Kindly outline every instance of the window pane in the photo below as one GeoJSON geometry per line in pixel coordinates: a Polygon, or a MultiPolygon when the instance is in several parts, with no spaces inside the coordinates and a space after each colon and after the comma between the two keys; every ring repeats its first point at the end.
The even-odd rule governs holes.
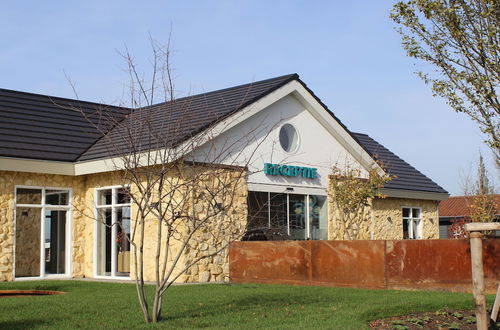
{"type": "Polygon", "coordinates": [[[407,239],[411,238],[409,236],[409,222],[410,220],[403,219],[403,239],[407,239]]]}
{"type": "Polygon", "coordinates": [[[403,215],[403,217],[408,218],[406,217],[410,217],[410,208],[404,208],[402,209],[403,215]]]}
{"type": "Polygon", "coordinates": [[[288,211],[287,202],[287,194],[270,193],[270,227],[271,231],[270,234],[272,240],[278,240],[285,239],[288,235],[288,230],[287,209],[288,211]]]}
{"type": "Polygon", "coordinates": [[[45,270],[45,274],[65,274],[65,248],[66,242],[65,238],[66,224],[66,211],[62,210],[46,210],[44,222],[45,240],[44,244],[45,270]]]}
{"type": "Polygon", "coordinates": [[[130,202],[130,197],[128,189],[123,188],[119,188],[118,190],[117,188],[117,203],[120,204],[129,204],[130,202]]]}
{"type": "Polygon", "coordinates": [[[35,204],[40,205],[42,201],[42,190],[40,189],[18,188],[16,190],[16,200],[17,204],[35,204]]]}
{"type": "Polygon", "coordinates": [[[40,247],[41,225],[41,208],[34,208],[18,207],[16,210],[16,231],[15,254],[15,277],[31,277],[40,276],[40,247]]]}
{"type": "Polygon", "coordinates": [[[130,272],[130,224],[130,207],[117,208],[116,222],[117,220],[116,228],[117,232],[116,236],[116,240],[117,248],[116,247],[117,259],[116,257],[117,262],[116,266],[117,276],[129,276],[130,272]]]}
{"type": "Polygon", "coordinates": [[[420,218],[420,209],[416,208],[413,208],[412,211],[412,217],[415,218],[420,218]]]}
{"type": "Polygon", "coordinates": [[[243,240],[267,240],[266,235],[269,228],[268,207],[268,192],[257,192],[249,191],[247,199],[248,207],[247,229],[243,240]]]}
{"type": "Polygon", "coordinates": [[[297,195],[289,194],[289,207],[290,229],[290,235],[292,239],[302,240],[306,238],[306,233],[305,202],[305,195],[297,195]]]}
{"type": "Polygon", "coordinates": [[[98,205],[111,205],[112,203],[112,191],[111,189],[108,189],[104,190],[99,190],[98,193],[98,199],[97,201],[98,205]]]}
{"type": "Polygon", "coordinates": [[[105,208],[107,209],[100,209],[98,215],[98,221],[96,237],[97,241],[97,263],[96,268],[97,275],[106,275],[111,276],[111,243],[112,235],[111,227],[112,217],[112,213],[111,209],[105,208]]]}
{"type": "Polygon", "coordinates": [[[45,197],[45,204],[52,205],[68,205],[69,193],[67,190],[46,190],[45,197]]]}
{"type": "Polygon", "coordinates": [[[310,234],[310,238],[314,240],[325,240],[328,238],[327,223],[327,200],[326,196],[309,195],[309,212],[310,234]]]}
{"type": "Polygon", "coordinates": [[[413,237],[411,238],[416,239],[420,239],[421,237],[421,235],[419,229],[419,221],[414,220],[413,222],[412,220],[413,237]]]}

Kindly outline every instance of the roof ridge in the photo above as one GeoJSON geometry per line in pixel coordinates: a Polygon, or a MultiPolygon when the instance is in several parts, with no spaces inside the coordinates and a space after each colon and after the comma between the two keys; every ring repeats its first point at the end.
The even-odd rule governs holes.
{"type": "Polygon", "coordinates": [[[27,95],[42,97],[48,98],[50,100],[56,99],[64,101],[75,102],[83,103],[88,104],[105,106],[109,107],[126,109],[130,109],[129,107],[113,105],[111,104],[100,102],[81,100],[77,98],[71,98],[55,96],[52,95],[35,93],[23,91],[13,90],[12,89],[0,88],[0,92],[8,92],[27,95]]]}
{"type": "MultiPolygon", "coordinates": [[[[176,98],[170,101],[165,101],[153,104],[148,106],[142,107],[143,108],[155,107],[172,102],[176,102],[191,98],[213,94],[222,92],[253,85],[268,82],[273,80],[277,80],[285,78],[285,77],[298,79],[299,75],[296,73],[291,73],[293,74],[288,74],[276,77],[266,79],[238,85],[230,87],[214,90],[207,92],[199,93],[191,95],[176,98]]],[[[294,79],[289,79],[292,80],[294,79]]]]}

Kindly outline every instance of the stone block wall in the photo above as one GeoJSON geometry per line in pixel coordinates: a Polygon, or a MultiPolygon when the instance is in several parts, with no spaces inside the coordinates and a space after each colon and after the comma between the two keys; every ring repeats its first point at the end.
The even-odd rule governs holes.
{"type": "Polygon", "coordinates": [[[375,199],[372,204],[373,214],[373,239],[390,240],[403,239],[403,230],[402,207],[414,207],[421,208],[421,217],[422,239],[439,239],[439,230],[438,201],[395,198],[386,198],[384,199],[375,199]]]}
{"type": "MultiPolygon", "coordinates": [[[[422,239],[439,239],[438,201],[414,199],[394,198],[388,197],[386,198],[376,198],[369,201],[368,205],[364,208],[363,215],[354,221],[359,221],[359,231],[354,239],[365,240],[388,240],[403,239],[403,230],[402,207],[412,207],[421,208],[422,239]]],[[[328,201],[329,207],[328,214],[328,240],[336,240],[349,239],[346,233],[345,225],[349,228],[353,224],[346,224],[341,223],[341,219],[335,207],[332,189],[328,189],[328,201]]]]}
{"type": "Polygon", "coordinates": [[[40,252],[41,208],[31,208],[23,207],[17,209],[16,216],[16,237],[15,241],[17,246],[22,246],[22,249],[16,250],[15,267],[16,276],[23,277],[34,277],[40,275],[40,252]]]}
{"type": "MultiPolygon", "coordinates": [[[[72,188],[71,208],[72,232],[72,277],[93,277],[94,229],[94,198],[95,188],[101,188],[120,185],[124,182],[123,173],[118,171],[81,176],[68,176],[6,171],[0,171],[0,281],[9,281],[14,279],[14,229],[15,185],[42,187],[72,188]]],[[[212,219],[213,228],[207,227],[196,235],[189,246],[184,250],[175,270],[178,272],[188,264],[209,253],[220,250],[230,242],[232,238],[240,238],[246,226],[247,204],[247,189],[245,177],[232,187],[234,200],[229,200],[229,196],[221,196],[217,201],[225,205],[230,205],[229,209],[212,219]]],[[[24,235],[21,241],[28,238],[29,244],[20,242],[25,248],[17,257],[26,261],[18,260],[22,273],[38,275],[39,261],[39,251],[40,215],[38,208],[35,213],[30,212],[19,218],[19,232],[29,233],[37,236],[36,241],[29,239],[30,235],[24,235]],[[38,214],[38,218],[34,217],[34,213],[38,214]],[[23,259],[23,255],[29,256],[23,259]],[[29,231],[24,230],[30,227],[29,231]]],[[[222,281],[228,277],[229,273],[227,248],[223,248],[219,254],[203,259],[184,274],[178,278],[177,282],[203,282],[222,281]]],[[[154,259],[156,248],[157,222],[151,218],[146,225],[145,261],[145,279],[152,282],[155,278],[154,259]]],[[[206,198],[199,196],[195,201],[193,210],[201,214],[207,211],[206,198]]],[[[169,262],[173,260],[176,251],[179,251],[181,235],[171,246],[169,262]]],[[[206,184],[216,187],[221,181],[212,175],[206,184]]],[[[228,170],[217,175],[239,176],[241,172],[228,170]]],[[[132,203],[131,212],[132,218],[137,215],[137,209],[132,203]]],[[[131,277],[135,276],[132,258],[131,263],[131,277]]]]}

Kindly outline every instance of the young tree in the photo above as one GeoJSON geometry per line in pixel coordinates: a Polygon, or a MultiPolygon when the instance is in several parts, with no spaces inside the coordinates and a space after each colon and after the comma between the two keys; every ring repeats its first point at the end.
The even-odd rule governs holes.
{"type": "MultiPolygon", "coordinates": [[[[138,71],[136,64],[128,51],[123,56],[127,64],[130,77],[130,104],[133,110],[122,120],[117,120],[103,109],[92,115],[101,118],[107,125],[96,125],[103,135],[102,139],[91,148],[90,152],[103,153],[109,158],[110,173],[125,191],[132,204],[133,210],[131,217],[129,234],[119,236],[121,240],[126,239],[132,247],[133,259],[132,276],[135,280],[140,306],[146,322],[158,322],[161,317],[163,296],[176,280],[193,276],[193,269],[197,269],[199,278],[207,282],[212,273],[206,271],[202,272],[201,268],[210,266],[213,273],[221,274],[228,246],[232,241],[240,239],[244,233],[246,224],[246,182],[247,168],[260,143],[250,153],[242,147],[258,137],[263,142],[270,130],[269,125],[261,123],[240,136],[224,139],[216,137],[236,119],[229,117],[215,123],[206,119],[209,125],[202,125],[202,129],[196,129],[199,121],[191,112],[191,98],[176,99],[169,47],[162,47],[151,41],[153,51],[152,72],[150,80],[146,81],[138,71]],[[154,291],[151,297],[145,287],[146,272],[154,272],[154,291]],[[113,127],[110,131],[101,127],[113,127]]],[[[99,215],[94,219],[105,226],[118,226],[120,234],[128,232],[122,220],[110,225],[103,216],[99,215]]],[[[209,116],[215,109],[206,108],[204,114],[209,116]]],[[[88,118],[89,123],[96,123],[95,118],[88,118]]],[[[90,116],[79,109],[74,108],[85,116],[90,116]]],[[[242,102],[249,101],[244,96],[242,102]]]]}
{"type": "Polygon", "coordinates": [[[418,74],[426,84],[430,84],[434,93],[446,99],[448,104],[458,112],[464,113],[477,123],[482,132],[486,134],[488,144],[494,153],[497,166],[500,166],[500,104],[498,96],[500,88],[500,2],[496,0],[404,0],[395,4],[390,16],[399,26],[398,30],[402,37],[402,44],[408,56],[430,63],[434,70],[433,74],[420,71],[418,74]]]}
{"type": "Polygon", "coordinates": [[[468,238],[468,233],[465,229],[465,224],[469,222],[491,222],[496,220],[498,206],[496,205],[495,192],[493,185],[490,184],[490,180],[486,169],[484,163],[482,155],[480,153],[477,168],[477,177],[472,181],[469,175],[464,181],[463,185],[464,201],[466,205],[468,214],[461,218],[455,219],[449,229],[450,236],[454,238],[468,238]]]}
{"type": "Polygon", "coordinates": [[[331,200],[334,216],[339,226],[335,232],[338,234],[337,239],[346,239],[351,240],[360,239],[360,235],[363,224],[366,220],[371,203],[374,198],[384,198],[385,196],[380,193],[380,189],[392,178],[386,174],[381,174],[379,165],[374,164],[364,177],[363,172],[358,166],[347,164],[344,167],[334,166],[332,170],[331,183],[331,200]]]}
{"type": "Polygon", "coordinates": [[[477,178],[475,190],[475,195],[489,195],[494,194],[494,188],[492,184],[490,184],[490,182],[483,158],[481,153],[480,152],[479,159],[477,173],[477,178]]]}

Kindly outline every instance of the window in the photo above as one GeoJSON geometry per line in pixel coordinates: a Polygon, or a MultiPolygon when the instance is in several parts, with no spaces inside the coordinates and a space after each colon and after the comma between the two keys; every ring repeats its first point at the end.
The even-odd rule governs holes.
{"type": "Polygon", "coordinates": [[[327,196],[260,192],[249,191],[248,198],[248,218],[247,231],[243,240],[283,240],[288,239],[299,240],[312,239],[316,240],[327,239],[327,196]]]}
{"type": "Polygon", "coordinates": [[[422,239],[421,230],[421,209],[412,207],[402,207],[403,221],[403,239],[422,239]]]}
{"type": "Polygon", "coordinates": [[[95,272],[95,276],[120,277],[126,277],[130,276],[130,256],[131,214],[131,206],[130,196],[127,189],[123,187],[102,188],[96,191],[96,214],[95,235],[95,258],[94,262],[95,272]]]}
{"type": "Polygon", "coordinates": [[[70,249],[69,235],[70,193],[70,189],[56,189],[40,187],[16,187],[15,236],[15,277],[41,277],[59,275],[69,275],[70,249]]]}
{"type": "Polygon", "coordinates": [[[297,132],[295,128],[295,127],[290,124],[284,124],[281,128],[279,134],[279,138],[280,144],[282,148],[284,151],[292,153],[296,151],[298,147],[299,141],[298,133],[297,132]]]}

